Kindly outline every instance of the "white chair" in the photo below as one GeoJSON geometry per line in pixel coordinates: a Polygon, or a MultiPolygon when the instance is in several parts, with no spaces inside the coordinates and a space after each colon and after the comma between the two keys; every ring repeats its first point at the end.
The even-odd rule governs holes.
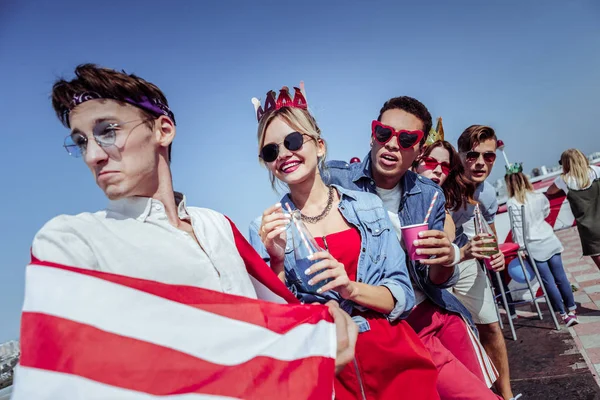
{"type": "MultiPolygon", "coordinates": [[[[499,249],[505,253],[505,257],[515,252],[518,259],[526,281],[526,288],[522,289],[505,290],[502,282],[502,278],[499,272],[494,273],[498,281],[498,287],[501,293],[496,295],[494,286],[490,284],[494,293],[494,301],[499,318],[500,325],[503,329],[503,325],[500,315],[497,302],[498,297],[501,297],[503,305],[508,317],[508,321],[514,341],[517,339],[516,333],[512,319],[510,316],[509,307],[526,303],[534,303],[539,319],[542,320],[543,316],[538,303],[540,300],[544,299],[554,323],[556,330],[560,330],[560,326],[557,320],[545,287],[542,281],[535,261],[532,257],[527,245],[528,229],[524,214],[524,206],[519,210],[510,206],[508,210],[511,229],[514,239],[516,230],[522,231],[524,242],[523,247],[517,244],[511,245],[506,244],[504,252],[501,245],[499,249]],[[527,256],[529,262],[542,289],[543,295],[537,297],[533,289],[532,284],[525,267],[525,263],[522,255],[524,252],[527,256]],[[531,296],[531,300],[512,301],[508,302],[506,294],[508,293],[522,290],[529,290],[531,296]]],[[[495,272],[487,271],[491,273],[495,272]]]]}

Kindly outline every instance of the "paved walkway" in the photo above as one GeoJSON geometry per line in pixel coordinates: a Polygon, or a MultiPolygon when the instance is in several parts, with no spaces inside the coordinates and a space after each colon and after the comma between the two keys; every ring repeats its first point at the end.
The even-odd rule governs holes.
{"type": "Polygon", "coordinates": [[[579,289],[574,293],[577,304],[580,324],[568,329],[574,338],[577,345],[593,373],[596,380],[600,385],[599,375],[600,369],[600,272],[590,257],[581,257],[582,252],[579,238],[576,228],[556,232],[565,249],[563,256],[563,261],[566,271],[571,283],[579,289]]]}
{"type": "Polygon", "coordinates": [[[518,318],[514,324],[519,340],[513,341],[506,323],[504,331],[508,350],[511,373],[511,380],[514,392],[523,394],[523,400],[536,399],[584,399],[588,400],[600,399],[600,272],[589,257],[581,257],[581,248],[576,228],[556,232],[566,249],[562,256],[566,272],[572,284],[578,288],[574,295],[577,304],[580,324],[568,329],[561,323],[561,330],[556,332],[544,303],[540,305],[544,314],[544,319],[540,321],[529,304],[517,308],[518,318]]]}

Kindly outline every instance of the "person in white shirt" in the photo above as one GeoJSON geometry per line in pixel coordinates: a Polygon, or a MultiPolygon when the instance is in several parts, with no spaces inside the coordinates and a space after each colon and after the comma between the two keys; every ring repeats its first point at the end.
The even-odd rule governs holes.
{"type": "Polygon", "coordinates": [[[568,149],[562,153],[560,161],[564,171],[547,190],[547,195],[554,195],[562,190],[566,195],[575,218],[582,246],[584,256],[590,256],[600,269],[600,225],[598,221],[600,217],[600,166],[590,165],[588,160],[582,152],[576,149],[568,149]]]}
{"type": "Polygon", "coordinates": [[[505,177],[506,186],[510,197],[506,204],[513,214],[515,228],[513,232],[515,241],[522,246],[527,242],[529,251],[537,266],[554,310],[559,312],[565,324],[571,326],[579,322],[575,313],[576,305],[570,283],[564,270],[561,255],[564,249],[559,239],[554,233],[552,226],[545,221],[550,212],[550,202],[544,194],[534,192],[533,186],[528,179],[522,172],[522,166],[516,164],[511,167],[505,177]],[[523,237],[523,216],[521,211],[523,206],[527,227],[527,237],[523,237]]]}
{"type": "MultiPolygon", "coordinates": [[[[175,118],[162,91],[155,85],[134,75],[84,63],[75,69],[76,78],[70,81],[60,80],[55,83],[52,92],[52,103],[57,116],[70,131],[63,145],[70,155],[82,158],[100,188],[110,200],[106,210],[72,216],[61,215],[48,222],[35,236],[32,247],[32,257],[36,259],[172,284],[183,284],[251,298],[262,298],[261,287],[247,272],[248,263],[259,269],[267,270],[279,284],[278,280],[229,219],[215,211],[187,206],[185,197],[173,191],[170,164],[172,143],[176,135],[175,118]]],[[[336,367],[338,371],[354,357],[357,328],[348,315],[339,309],[335,301],[328,305],[336,325],[338,345],[336,367]]],[[[280,294],[284,299],[288,292],[282,284],[280,294]]]]}

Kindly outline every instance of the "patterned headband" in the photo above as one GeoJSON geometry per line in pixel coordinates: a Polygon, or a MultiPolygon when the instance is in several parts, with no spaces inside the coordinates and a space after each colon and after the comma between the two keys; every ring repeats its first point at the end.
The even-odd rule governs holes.
{"type": "MultiPolygon", "coordinates": [[[[123,101],[147,111],[156,116],[164,115],[170,118],[175,123],[176,123],[174,115],[167,105],[163,103],[160,99],[154,98],[147,98],[146,96],[142,96],[138,102],[130,98],[125,98],[123,101]]],[[[111,99],[113,98],[102,96],[95,92],[84,92],[73,96],[69,109],[64,111],[64,120],[69,124],[69,113],[77,106],[85,102],[90,100],[107,98],[111,99]]],[[[121,99],[113,99],[117,101],[121,99]]]]}

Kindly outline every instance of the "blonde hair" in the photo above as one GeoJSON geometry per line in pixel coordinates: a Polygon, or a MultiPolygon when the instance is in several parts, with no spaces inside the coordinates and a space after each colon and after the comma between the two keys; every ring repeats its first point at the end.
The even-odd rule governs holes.
{"type": "Polygon", "coordinates": [[[591,184],[589,174],[590,166],[589,161],[583,153],[577,149],[568,149],[561,154],[561,163],[563,168],[563,172],[561,176],[564,181],[567,182],[572,178],[580,188],[586,188],[591,184]]]}
{"type": "Polygon", "coordinates": [[[514,173],[505,175],[505,180],[509,196],[510,197],[515,198],[522,204],[524,204],[526,200],[526,196],[528,192],[533,192],[534,188],[529,180],[526,175],[521,172],[517,172],[519,173],[514,173]]]}
{"type": "MultiPolygon", "coordinates": [[[[297,132],[307,135],[317,144],[320,139],[325,145],[325,141],[321,137],[321,131],[312,115],[307,110],[296,108],[284,107],[263,116],[258,126],[257,137],[259,150],[263,148],[267,128],[276,117],[281,117],[286,124],[297,132]]],[[[326,145],[325,148],[325,153],[318,161],[318,168],[319,172],[325,171],[326,145]]],[[[275,191],[276,182],[276,178],[270,170],[269,172],[271,185],[275,191]]],[[[263,166],[265,161],[259,159],[263,166]]]]}

